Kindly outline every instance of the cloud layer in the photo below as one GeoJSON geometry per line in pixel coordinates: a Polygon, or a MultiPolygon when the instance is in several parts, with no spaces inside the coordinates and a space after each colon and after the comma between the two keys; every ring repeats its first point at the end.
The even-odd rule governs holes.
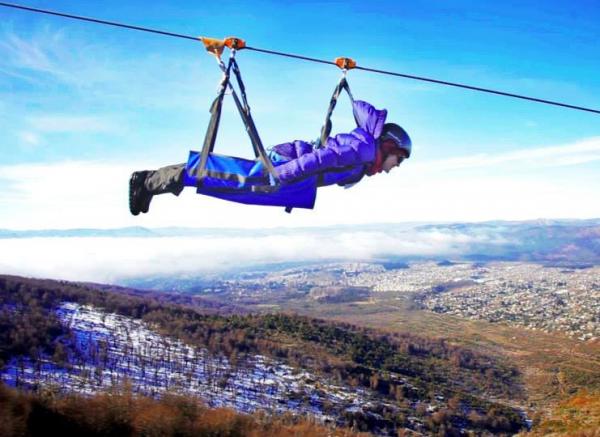
{"type": "Polygon", "coordinates": [[[313,232],[305,230],[294,233],[274,231],[272,235],[253,237],[250,230],[247,236],[223,237],[217,233],[207,237],[140,238],[37,238],[3,239],[0,254],[0,273],[49,278],[116,283],[124,279],[169,275],[173,276],[211,273],[259,263],[268,263],[296,261],[317,261],[329,259],[354,260],[368,260],[383,255],[437,257],[459,255],[475,244],[501,244],[505,242],[483,234],[475,236],[458,233],[395,231],[390,232],[370,231],[313,232]]]}

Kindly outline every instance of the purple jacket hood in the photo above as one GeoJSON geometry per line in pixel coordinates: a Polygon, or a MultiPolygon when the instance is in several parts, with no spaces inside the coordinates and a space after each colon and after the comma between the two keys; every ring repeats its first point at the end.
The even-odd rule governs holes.
{"type": "Polygon", "coordinates": [[[356,100],[353,105],[353,110],[355,119],[357,126],[362,128],[369,133],[376,139],[381,135],[387,116],[387,110],[385,109],[379,110],[370,104],[364,101],[356,100]]]}

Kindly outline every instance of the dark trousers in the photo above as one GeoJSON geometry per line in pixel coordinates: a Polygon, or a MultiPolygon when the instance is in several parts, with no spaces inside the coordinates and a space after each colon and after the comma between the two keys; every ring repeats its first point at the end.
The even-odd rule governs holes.
{"type": "Polygon", "coordinates": [[[171,193],[177,196],[180,194],[184,187],[183,182],[183,177],[186,165],[187,164],[178,164],[164,167],[153,171],[149,171],[144,182],[146,188],[152,195],[167,193],[171,193]]]}

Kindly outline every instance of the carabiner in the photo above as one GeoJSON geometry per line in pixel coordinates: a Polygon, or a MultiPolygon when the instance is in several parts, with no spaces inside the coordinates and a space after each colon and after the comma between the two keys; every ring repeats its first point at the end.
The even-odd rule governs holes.
{"type": "Polygon", "coordinates": [[[199,39],[204,45],[207,51],[215,56],[219,61],[223,53],[225,47],[229,48],[235,57],[235,51],[242,49],[246,47],[245,41],[239,38],[235,37],[228,37],[224,39],[211,38],[207,37],[199,37],[199,39]]]}
{"type": "Polygon", "coordinates": [[[223,40],[224,45],[226,46],[232,50],[238,50],[246,48],[246,44],[245,40],[235,37],[228,37],[223,40]]]}
{"type": "Polygon", "coordinates": [[[334,60],[334,62],[344,73],[351,69],[355,68],[357,65],[356,61],[351,58],[343,57],[339,57],[334,60]]]}

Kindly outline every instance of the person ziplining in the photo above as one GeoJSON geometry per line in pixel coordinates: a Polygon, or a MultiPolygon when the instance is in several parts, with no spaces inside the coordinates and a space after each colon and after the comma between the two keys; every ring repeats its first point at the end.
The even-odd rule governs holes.
{"type": "Polygon", "coordinates": [[[354,99],[346,79],[346,71],[357,66],[350,58],[337,58],[336,63],[344,72],[332,96],[319,140],[312,142],[298,140],[277,145],[265,151],[253,121],[239,67],[235,58],[236,50],[244,47],[244,41],[237,38],[218,40],[204,38],[203,41],[208,51],[215,55],[223,74],[217,97],[211,107],[211,117],[201,152],[191,151],[187,163],[171,165],[155,170],[136,171],[131,176],[129,183],[129,207],[132,214],[147,213],[154,195],[169,193],[178,196],[186,186],[195,187],[198,193],[239,203],[260,205],[283,206],[288,213],[294,208],[312,209],[315,203],[317,188],[334,184],[349,187],[360,181],[365,175],[370,176],[383,172],[388,172],[410,157],[412,148],[411,139],[404,129],[393,123],[386,123],[387,113],[385,109],[379,110],[367,102],[354,99]],[[229,89],[248,133],[256,156],[255,161],[213,153],[225,91],[229,89]],[[350,132],[329,137],[332,128],[331,117],[341,91],[346,91],[351,100],[354,117],[357,127],[350,132]],[[230,47],[231,53],[227,67],[221,58],[224,47],[230,47]],[[237,81],[241,100],[231,83],[232,71],[237,81]]]}
{"type": "Polygon", "coordinates": [[[411,148],[410,138],[400,126],[384,122],[388,111],[376,109],[364,101],[354,101],[344,77],[336,89],[338,93],[344,88],[351,98],[357,128],[350,133],[328,138],[332,126],[329,119],[337,98],[332,99],[321,139],[315,143],[296,141],[275,146],[267,153],[261,143],[252,119],[235,57],[235,51],[241,48],[260,53],[327,65],[337,65],[345,71],[352,68],[366,72],[413,80],[521,100],[600,115],[599,109],[500,90],[406,73],[356,65],[347,58],[338,58],[335,62],[299,54],[247,46],[238,37],[218,40],[136,25],[4,2],[0,2],[0,7],[14,9],[140,32],[204,43],[207,49],[216,55],[224,75],[221,90],[211,109],[212,115],[202,151],[190,153],[187,163],[162,168],[157,170],[133,172],[129,185],[129,207],[133,215],[148,211],[152,196],[169,192],[178,195],[186,185],[195,187],[198,193],[241,203],[264,205],[284,206],[289,213],[293,207],[314,208],[317,187],[335,184],[349,186],[366,176],[376,174],[383,170],[388,171],[410,156],[411,148]],[[218,128],[223,97],[229,87],[251,140],[256,159],[248,160],[213,153],[215,136],[218,128]],[[240,87],[242,101],[238,97],[229,81],[232,70],[240,87]],[[219,58],[225,46],[232,50],[228,66],[219,58]]]}

